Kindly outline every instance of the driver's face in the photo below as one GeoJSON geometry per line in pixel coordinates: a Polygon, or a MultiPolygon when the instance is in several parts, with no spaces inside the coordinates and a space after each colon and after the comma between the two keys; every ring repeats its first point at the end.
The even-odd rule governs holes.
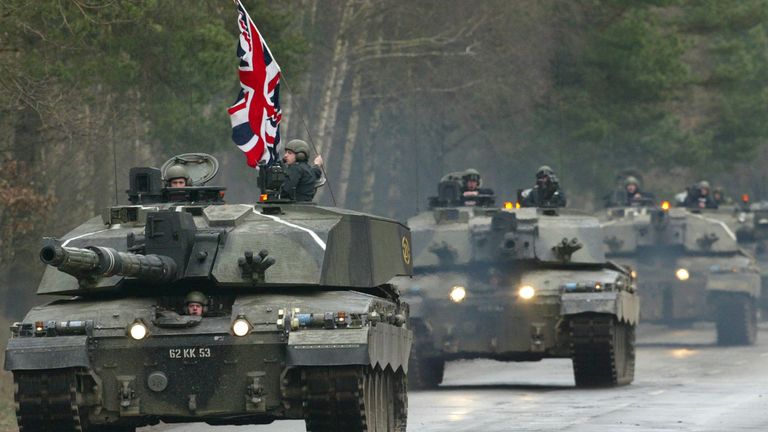
{"type": "Polygon", "coordinates": [[[478,189],[478,181],[473,179],[469,179],[468,181],[467,179],[467,189],[472,191],[478,189]]]}
{"type": "Polygon", "coordinates": [[[637,185],[633,184],[635,183],[631,183],[626,186],[626,188],[627,192],[631,194],[635,193],[637,190],[637,185]]]}
{"type": "Polygon", "coordinates": [[[187,311],[189,315],[196,316],[202,316],[203,312],[203,308],[202,304],[192,302],[187,304],[187,311]]]}

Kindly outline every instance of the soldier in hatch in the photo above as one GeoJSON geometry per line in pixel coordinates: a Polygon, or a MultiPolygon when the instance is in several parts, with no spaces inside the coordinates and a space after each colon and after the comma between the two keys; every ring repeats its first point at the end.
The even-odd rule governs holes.
{"type": "Polygon", "coordinates": [[[298,202],[306,202],[311,201],[314,197],[317,183],[322,177],[323,158],[319,155],[314,158],[314,165],[310,166],[307,161],[310,153],[308,144],[302,140],[295,139],[286,144],[283,159],[285,170],[286,179],[282,186],[281,193],[281,197],[293,199],[298,202]]]}
{"type": "Polygon", "coordinates": [[[185,301],[185,314],[193,316],[201,316],[203,315],[208,304],[208,298],[202,292],[196,291],[192,291],[186,296],[185,301]]]}
{"type": "Polygon", "coordinates": [[[543,207],[548,208],[565,207],[567,203],[564,192],[560,189],[559,182],[554,171],[548,166],[544,165],[537,170],[536,177],[536,185],[532,188],[524,190],[520,195],[521,207],[543,207]]]}
{"type": "Polygon", "coordinates": [[[185,187],[190,185],[189,177],[187,171],[183,166],[179,165],[174,165],[167,169],[166,174],[167,187],[174,188],[185,187]]]}
{"type": "MultiPolygon", "coordinates": [[[[462,204],[470,206],[480,204],[479,196],[484,196],[487,198],[483,202],[488,201],[487,197],[492,197],[494,194],[494,190],[487,188],[481,188],[482,183],[482,179],[479,171],[473,168],[470,168],[461,173],[462,187],[462,204]]],[[[487,205],[493,205],[492,201],[487,205]]]]}
{"type": "Polygon", "coordinates": [[[701,209],[705,208],[712,209],[717,209],[719,206],[711,194],[711,187],[709,182],[705,180],[702,180],[689,190],[684,199],[683,205],[688,208],[697,208],[701,209]]]}

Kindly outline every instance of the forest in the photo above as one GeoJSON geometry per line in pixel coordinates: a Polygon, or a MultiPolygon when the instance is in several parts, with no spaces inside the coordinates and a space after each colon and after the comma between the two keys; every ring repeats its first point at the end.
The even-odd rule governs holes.
{"type": "MultiPolygon", "coordinates": [[[[282,69],[283,139],[307,138],[325,159],[329,183],[319,196],[320,203],[371,212],[403,220],[422,210],[442,174],[475,166],[502,199],[513,199],[517,190],[531,184],[536,167],[545,163],[556,170],[572,207],[594,211],[621,171],[630,169],[643,173],[645,188],[666,197],[705,177],[731,194],[749,193],[756,198],[768,199],[764,166],[768,159],[768,0],[436,0],[243,0],[282,69]]],[[[236,9],[228,0],[112,0],[0,0],[0,295],[4,297],[2,316],[16,320],[35,299],[33,293],[43,268],[36,255],[42,236],[60,236],[111,203],[126,203],[127,171],[132,166],[159,166],[176,153],[211,152],[223,163],[217,182],[228,187],[227,198],[231,202],[255,201],[255,174],[231,140],[227,108],[237,96],[236,9]]]]}

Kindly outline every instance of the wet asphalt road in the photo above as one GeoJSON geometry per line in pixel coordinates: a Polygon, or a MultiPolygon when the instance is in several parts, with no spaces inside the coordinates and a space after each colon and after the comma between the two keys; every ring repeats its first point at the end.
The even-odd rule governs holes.
{"type": "MultiPolygon", "coordinates": [[[[725,348],[714,346],[714,328],[709,324],[688,329],[671,330],[656,326],[642,326],[638,334],[638,362],[635,382],[629,386],[614,389],[578,390],[574,389],[570,360],[551,360],[535,363],[501,363],[483,360],[454,362],[447,366],[445,383],[438,391],[410,392],[409,431],[567,431],[571,432],[636,431],[768,431],[768,323],[762,323],[758,345],[751,347],[725,348]]],[[[215,427],[203,425],[163,426],[139,429],[143,432],[153,431],[228,432],[305,431],[302,421],[284,421],[265,426],[215,427]]]]}

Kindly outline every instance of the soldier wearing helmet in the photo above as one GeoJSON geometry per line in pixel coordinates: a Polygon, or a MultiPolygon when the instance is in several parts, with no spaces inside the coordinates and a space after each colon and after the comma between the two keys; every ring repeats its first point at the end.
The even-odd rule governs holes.
{"type": "Polygon", "coordinates": [[[198,291],[193,291],[188,293],[185,299],[185,311],[188,315],[197,316],[202,316],[206,311],[208,304],[208,298],[202,292],[198,291]]]}
{"type": "Polygon", "coordinates": [[[641,205],[649,202],[653,202],[654,198],[654,194],[647,193],[642,191],[640,182],[635,176],[627,176],[624,181],[624,190],[619,204],[624,206],[641,205]]]}
{"type": "Polygon", "coordinates": [[[494,191],[488,188],[481,188],[482,184],[482,179],[479,171],[473,168],[469,168],[461,173],[462,193],[462,201],[464,205],[472,206],[473,205],[492,205],[494,201],[493,197],[494,191]]]}
{"type": "Polygon", "coordinates": [[[310,152],[308,144],[302,140],[294,139],[286,144],[283,159],[285,166],[285,171],[286,179],[282,186],[281,193],[281,197],[288,198],[300,202],[312,201],[315,194],[315,185],[322,176],[323,158],[319,155],[314,158],[314,166],[309,166],[308,161],[310,152]]]}
{"type": "Polygon", "coordinates": [[[166,177],[167,187],[174,188],[190,186],[190,180],[188,174],[186,170],[183,166],[179,165],[174,165],[167,169],[166,173],[166,177]]]}
{"type": "Polygon", "coordinates": [[[536,183],[534,187],[520,192],[520,202],[522,207],[542,207],[546,208],[565,207],[567,203],[564,192],[560,189],[559,182],[555,173],[549,166],[543,165],[537,170],[536,177],[536,183]]]}
{"type": "Polygon", "coordinates": [[[702,180],[688,190],[682,205],[688,208],[695,208],[702,209],[706,208],[713,209],[717,209],[719,206],[712,196],[710,183],[706,180],[702,180]]]}

